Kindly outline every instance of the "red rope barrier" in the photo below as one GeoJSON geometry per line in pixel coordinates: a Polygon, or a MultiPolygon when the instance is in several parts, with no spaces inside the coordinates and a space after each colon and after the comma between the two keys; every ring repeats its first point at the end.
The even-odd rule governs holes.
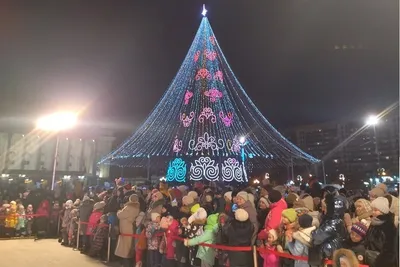
{"type": "Polygon", "coordinates": [[[99,226],[100,227],[109,227],[109,225],[107,224],[99,224],[97,223],[95,224],[87,222],[81,222],[80,220],[79,224],[88,225],[95,227],[99,226]]]}
{"type": "MultiPolygon", "coordinates": [[[[236,251],[247,252],[252,251],[252,247],[250,246],[236,247],[221,245],[214,244],[200,243],[199,246],[209,247],[212,248],[227,251],[236,251]]],[[[298,256],[293,255],[286,253],[282,253],[277,251],[271,250],[264,248],[257,248],[257,251],[261,253],[270,253],[282,258],[286,258],[295,260],[304,261],[308,262],[308,257],[298,256]]],[[[132,234],[120,233],[120,237],[121,236],[131,237],[137,239],[141,237],[145,234],[132,234]]],[[[106,224],[91,224],[87,222],[80,222],[80,224],[89,224],[93,226],[107,227],[110,225],[106,224]]],[[[324,263],[329,265],[333,264],[332,260],[325,259],[324,263]]],[[[173,238],[180,241],[184,241],[184,238],[179,237],[175,236],[173,238]]],[[[369,267],[368,265],[364,265],[360,264],[359,267],[369,267]]],[[[157,234],[158,236],[162,236],[163,234],[162,232],[161,234],[157,234]]]]}

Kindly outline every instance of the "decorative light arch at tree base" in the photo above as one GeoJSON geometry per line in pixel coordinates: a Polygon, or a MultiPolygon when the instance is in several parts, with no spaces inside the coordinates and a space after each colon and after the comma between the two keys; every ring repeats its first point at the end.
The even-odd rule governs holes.
{"type": "Polygon", "coordinates": [[[233,182],[231,181],[242,182],[247,182],[247,177],[245,169],[243,165],[237,159],[233,158],[228,158],[221,164],[216,163],[216,160],[209,157],[201,157],[193,161],[195,162],[191,163],[189,179],[193,181],[202,181],[200,180],[216,181],[233,182]]]}

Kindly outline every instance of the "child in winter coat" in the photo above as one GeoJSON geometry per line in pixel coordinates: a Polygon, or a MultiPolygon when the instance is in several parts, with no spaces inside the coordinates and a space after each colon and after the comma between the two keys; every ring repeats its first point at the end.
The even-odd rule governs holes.
{"type": "Polygon", "coordinates": [[[27,235],[30,236],[32,235],[32,227],[34,218],[33,215],[34,214],[33,209],[33,207],[30,203],[27,207],[25,214],[26,214],[26,227],[27,235]]]}
{"type": "MultiPolygon", "coordinates": [[[[287,247],[289,251],[292,255],[297,256],[308,257],[308,250],[311,245],[311,232],[317,228],[314,226],[312,226],[313,221],[313,217],[307,214],[304,214],[298,217],[298,222],[300,227],[298,231],[293,232],[293,234],[286,237],[288,241],[287,247]]],[[[309,267],[308,261],[300,261],[296,260],[294,266],[297,267],[309,267]]]]}
{"type": "Polygon", "coordinates": [[[68,245],[72,247],[73,246],[74,246],[76,242],[78,223],[78,209],[75,208],[71,210],[70,215],[70,223],[68,229],[68,245]]]}
{"type": "Polygon", "coordinates": [[[356,222],[358,223],[353,224],[350,234],[350,239],[348,243],[347,242],[346,247],[354,252],[360,264],[362,264],[364,260],[365,254],[365,250],[364,239],[368,230],[367,226],[360,222],[356,222]]]}
{"type": "Polygon", "coordinates": [[[5,226],[7,234],[10,237],[14,237],[15,235],[15,229],[18,222],[17,206],[15,201],[11,201],[8,208],[7,209],[7,216],[5,220],[5,226]]]}
{"type": "MultiPolygon", "coordinates": [[[[184,243],[186,247],[187,246],[194,246],[198,245],[202,243],[211,244],[215,244],[215,239],[218,228],[218,214],[213,214],[207,217],[207,222],[204,228],[205,230],[203,234],[199,236],[192,239],[185,239],[184,243]]],[[[201,259],[201,267],[212,267],[214,264],[216,254],[215,249],[208,247],[200,246],[197,253],[197,258],[201,259]]]]}
{"type": "Polygon", "coordinates": [[[26,234],[25,230],[26,224],[25,209],[23,205],[21,204],[19,205],[18,206],[17,211],[18,217],[18,221],[16,227],[16,236],[26,235],[24,234],[26,234]]]}
{"type": "MultiPolygon", "coordinates": [[[[298,226],[297,214],[295,210],[296,209],[291,208],[290,209],[286,209],[282,211],[282,222],[279,234],[277,250],[280,252],[290,252],[288,248],[289,239],[290,240],[292,240],[292,236],[295,231],[297,230],[298,226]]],[[[289,267],[294,265],[294,261],[291,259],[285,258],[281,258],[280,261],[281,266],[289,267]]]]}
{"type": "Polygon", "coordinates": [[[166,229],[166,231],[164,235],[165,247],[165,264],[163,264],[163,266],[170,267],[171,265],[171,267],[176,265],[175,254],[175,239],[178,235],[179,229],[179,223],[171,216],[167,216],[169,217],[163,217],[160,223],[161,228],[166,229]]]}
{"type": "Polygon", "coordinates": [[[73,204],[72,200],[68,200],[67,202],[66,200],[65,206],[63,218],[62,223],[62,241],[61,245],[66,246],[68,245],[68,238],[69,228],[71,221],[71,213],[73,205],[73,204]]]}
{"type": "Polygon", "coordinates": [[[102,215],[100,218],[100,225],[97,226],[94,233],[92,245],[91,246],[88,255],[92,257],[98,256],[101,252],[102,248],[106,245],[108,236],[108,232],[109,228],[106,225],[108,221],[107,215],[102,215]]]}
{"type": "MultiPolygon", "coordinates": [[[[190,266],[189,263],[189,249],[183,244],[185,243],[177,239],[176,246],[176,257],[178,265],[178,267],[185,267],[190,266]]],[[[180,220],[179,231],[179,237],[183,239],[187,239],[189,235],[190,226],[187,218],[183,216],[180,220]]]]}
{"type": "Polygon", "coordinates": [[[151,221],[147,224],[146,231],[147,244],[148,256],[148,265],[151,267],[155,266],[154,267],[158,266],[161,262],[161,255],[159,251],[159,247],[161,239],[161,236],[159,235],[160,231],[160,227],[161,215],[158,213],[151,213],[151,221]]]}
{"type": "MultiPolygon", "coordinates": [[[[268,232],[268,238],[265,247],[267,250],[276,251],[277,247],[277,243],[278,235],[277,231],[271,228],[268,232]]],[[[279,265],[279,257],[271,253],[266,252],[261,254],[261,255],[264,260],[264,267],[278,267],[279,265]]]]}
{"type": "MultiPolygon", "coordinates": [[[[197,204],[193,206],[191,210],[192,214],[189,218],[188,221],[189,225],[187,228],[187,234],[189,239],[191,239],[202,235],[204,231],[204,226],[206,222],[207,218],[207,213],[204,208],[200,208],[198,204],[197,204]]],[[[190,247],[189,248],[189,253],[190,265],[193,266],[200,266],[201,262],[200,261],[196,256],[197,254],[198,246],[192,246],[190,247]]]]}

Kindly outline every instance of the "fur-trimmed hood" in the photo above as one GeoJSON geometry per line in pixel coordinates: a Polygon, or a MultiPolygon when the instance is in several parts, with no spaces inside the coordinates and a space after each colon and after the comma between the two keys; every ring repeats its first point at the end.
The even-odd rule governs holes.
{"type": "Polygon", "coordinates": [[[297,240],[308,247],[311,247],[311,233],[317,228],[314,226],[311,227],[299,230],[293,233],[293,237],[296,241],[297,240]]]}
{"type": "Polygon", "coordinates": [[[349,263],[350,265],[350,267],[358,267],[359,265],[357,258],[353,252],[353,251],[346,249],[339,249],[335,251],[333,257],[333,267],[340,267],[340,258],[345,257],[349,263]]]}

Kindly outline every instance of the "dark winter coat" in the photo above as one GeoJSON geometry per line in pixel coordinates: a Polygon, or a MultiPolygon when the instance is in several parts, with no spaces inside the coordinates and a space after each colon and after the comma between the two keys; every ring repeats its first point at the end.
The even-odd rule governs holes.
{"type": "MultiPolygon", "coordinates": [[[[242,222],[232,219],[225,224],[223,228],[223,233],[228,246],[252,246],[252,236],[254,232],[254,228],[253,223],[249,220],[242,222]]],[[[252,251],[246,252],[229,251],[228,255],[230,267],[243,267],[252,266],[253,262],[252,251]]]]}
{"type": "Polygon", "coordinates": [[[350,240],[345,244],[345,246],[344,247],[354,252],[360,263],[363,263],[365,259],[365,244],[364,240],[357,243],[355,243],[350,240]]]}
{"type": "MultiPolygon", "coordinates": [[[[89,220],[89,218],[93,210],[94,202],[91,200],[84,200],[79,208],[79,217],[81,222],[88,222],[89,220]]],[[[80,235],[82,235],[86,234],[87,226],[87,224],[81,224],[80,229],[80,235]]]]}
{"type": "Polygon", "coordinates": [[[99,252],[105,243],[107,238],[108,238],[108,227],[102,226],[97,226],[94,234],[93,241],[93,242],[90,248],[90,254],[94,254],[93,255],[99,252]]]}
{"type": "Polygon", "coordinates": [[[367,264],[375,266],[383,266],[387,267],[396,266],[396,254],[399,251],[395,251],[395,245],[396,229],[393,222],[395,216],[391,213],[383,215],[377,217],[378,220],[372,219],[371,224],[367,232],[367,235],[365,241],[365,246],[366,250],[370,250],[380,252],[380,253],[374,262],[366,262],[367,264]]]}
{"type": "Polygon", "coordinates": [[[245,202],[240,208],[244,209],[248,214],[249,215],[249,219],[253,225],[253,231],[254,231],[252,235],[252,245],[255,244],[259,227],[258,221],[257,218],[257,212],[249,200],[245,202]]]}
{"type": "Polygon", "coordinates": [[[323,220],[319,228],[316,229],[312,234],[312,246],[309,251],[309,264],[318,266],[322,264],[322,259],[327,258],[332,259],[334,251],[338,249],[342,248],[348,237],[348,233],[345,226],[343,218],[344,212],[346,208],[344,199],[340,196],[332,198],[328,201],[326,197],[327,205],[327,215],[323,220]]]}

